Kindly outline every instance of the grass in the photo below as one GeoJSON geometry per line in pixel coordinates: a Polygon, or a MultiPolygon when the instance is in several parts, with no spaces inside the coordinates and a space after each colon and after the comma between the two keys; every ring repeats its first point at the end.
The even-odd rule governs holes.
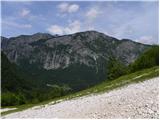
{"type": "Polygon", "coordinates": [[[74,99],[72,98],[80,97],[86,95],[101,93],[105,92],[109,92],[109,91],[123,86],[126,85],[133,83],[141,82],[142,81],[159,76],[159,66],[158,66],[151,68],[142,70],[137,72],[122,76],[114,80],[109,81],[105,81],[102,83],[88,89],[72,94],[57,98],[50,100],[45,101],[37,104],[27,104],[19,106],[13,106],[18,109],[6,111],[1,113],[2,116],[15,112],[21,111],[35,106],[45,107],[45,105],[49,103],[51,104],[55,104],[65,100],[74,99]]]}

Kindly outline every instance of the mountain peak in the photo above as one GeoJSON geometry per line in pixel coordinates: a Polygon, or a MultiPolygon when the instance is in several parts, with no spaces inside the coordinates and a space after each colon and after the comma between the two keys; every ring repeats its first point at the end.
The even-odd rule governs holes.
{"type": "Polygon", "coordinates": [[[87,30],[89,31],[85,31],[74,33],[77,34],[83,33],[88,34],[105,34],[94,30],[87,30]]]}
{"type": "Polygon", "coordinates": [[[33,36],[52,36],[52,35],[48,33],[44,33],[38,32],[32,35],[33,36]]]}

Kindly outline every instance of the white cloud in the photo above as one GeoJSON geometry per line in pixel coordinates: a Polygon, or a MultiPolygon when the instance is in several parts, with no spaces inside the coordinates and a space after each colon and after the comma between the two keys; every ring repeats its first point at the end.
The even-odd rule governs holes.
{"type": "Polygon", "coordinates": [[[70,13],[77,12],[79,9],[79,5],[75,4],[62,3],[58,5],[57,8],[61,11],[59,12],[66,13],[70,13]]]}
{"type": "Polygon", "coordinates": [[[57,25],[53,25],[48,28],[47,31],[51,33],[52,34],[61,34],[59,35],[66,34],[70,34],[75,33],[80,31],[81,27],[81,23],[77,20],[74,21],[70,23],[65,27],[64,27],[57,25]]]}
{"type": "Polygon", "coordinates": [[[62,3],[57,6],[60,11],[60,12],[64,12],[68,11],[68,8],[69,4],[67,3],[62,3]]]}
{"type": "Polygon", "coordinates": [[[72,13],[78,11],[79,7],[79,5],[75,4],[73,4],[69,6],[68,11],[70,13],[72,13]]]}
{"type": "Polygon", "coordinates": [[[91,8],[86,14],[87,18],[91,20],[95,19],[95,17],[96,19],[98,15],[102,13],[98,8],[91,8]]]}
{"type": "Polygon", "coordinates": [[[128,38],[128,39],[137,40],[142,43],[151,44],[153,43],[154,44],[158,43],[158,4],[157,7],[151,3],[145,2],[147,3],[139,4],[136,9],[131,7],[131,9],[129,6],[133,6],[131,5],[128,6],[128,10],[126,10],[124,6],[126,6],[129,5],[121,4],[122,6],[116,5],[117,4],[105,5],[106,4],[99,6],[94,6],[86,13],[86,17],[88,16],[88,25],[94,25],[96,30],[104,32],[107,31],[106,34],[115,37],[119,39],[128,38]],[[95,13],[98,11],[93,10],[94,7],[99,8],[99,10],[103,12],[102,14],[98,15],[95,13]],[[91,21],[89,21],[89,18],[95,18],[91,21]],[[146,4],[148,5],[146,8],[146,4]]]}
{"type": "Polygon", "coordinates": [[[152,36],[143,36],[138,39],[136,41],[141,43],[150,44],[156,44],[156,42],[152,36]]]}
{"type": "Polygon", "coordinates": [[[55,25],[53,25],[51,26],[46,30],[52,34],[63,34],[63,28],[61,26],[55,25]]]}
{"type": "Polygon", "coordinates": [[[7,26],[19,28],[32,28],[32,25],[30,24],[21,24],[9,21],[2,21],[2,24],[5,26],[7,26]]]}
{"type": "Polygon", "coordinates": [[[64,33],[69,34],[75,33],[80,31],[81,25],[81,23],[77,20],[74,21],[68,25],[69,26],[64,28],[64,33]]]}
{"type": "Polygon", "coordinates": [[[136,32],[134,28],[134,25],[133,27],[130,20],[128,23],[125,23],[121,25],[120,24],[118,28],[117,26],[110,29],[110,31],[111,35],[119,39],[127,38],[131,38],[129,37],[131,36],[136,32]]]}
{"type": "Polygon", "coordinates": [[[22,11],[20,13],[21,16],[24,17],[28,15],[29,15],[30,11],[31,10],[26,9],[22,9],[22,11]]]}

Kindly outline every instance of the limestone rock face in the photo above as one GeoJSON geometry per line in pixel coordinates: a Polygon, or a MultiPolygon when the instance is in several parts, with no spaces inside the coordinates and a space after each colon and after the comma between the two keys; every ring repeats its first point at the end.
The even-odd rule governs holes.
{"type": "Polygon", "coordinates": [[[20,64],[25,61],[29,64],[39,64],[39,67],[41,67],[48,70],[52,69],[65,68],[74,63],[84,64],[91,67],[95,67],[99,65],[103,64],[103,61],[107,61],[112,55],[127,65],[135,60],[142,52],[150,46],[134,42],[133,41],[124,39],[125,40],[119,40],[117,39],[95,31],[85,31],[87,32],[82,32],[69,35],[59,36],[54,36],[49,34],[43,33],[39,33],[31,35],[21,35],[17,37],[7,38],[2,37],[2,49],[9,59],[11,61],[17,63],[15,64],[20,64]]]}

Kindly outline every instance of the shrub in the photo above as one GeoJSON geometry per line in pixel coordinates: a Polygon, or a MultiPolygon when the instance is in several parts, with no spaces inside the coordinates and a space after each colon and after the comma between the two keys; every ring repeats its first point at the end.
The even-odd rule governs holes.
{"type": "Polygon", "coordinates": [[[135,61],[135,62],[129,65],[130,71],[131,72],[135,72],[135,71],[147,68],[149,68],[154,66],[158,66],[159,64],[159,46],[154,46],[152,47],[146,51],[136,60],[135,61]]]}
{"type": "Polygon", "coordinates": [[[115,58],[110,58],[110,61],[109,61],[107,69],[108,69],[108,75],[107,73],[108,77],[106,77],[110,80],[117,78],[122,75],[126,74],[127,72],[127,67],[122,63],[115,58]]]}
{"type": "Polygon", "coordinates": [[[4,106],[9,106],[16,105],[17,104],[17,100],[16,95],[10,92],[5,93],[1,94],[1,105],[4,106]]]}

